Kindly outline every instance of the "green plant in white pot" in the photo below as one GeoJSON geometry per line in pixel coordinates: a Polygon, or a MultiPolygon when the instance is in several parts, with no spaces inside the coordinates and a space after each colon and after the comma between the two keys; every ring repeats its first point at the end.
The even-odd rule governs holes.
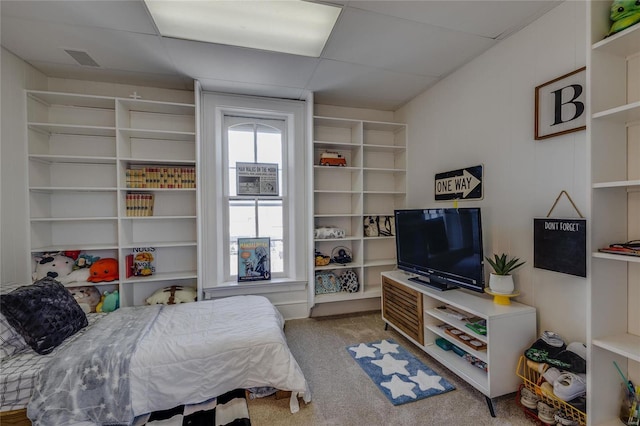
{"type": "Polygon", "coordinates": [[[494,258],[485,257],[487,261],[491,266],[495,272],[490,273],[489,287],[492,293],[503,294],[512,294],[514,290],[514,284],[511,272],[525,263],[526,262],[520,262],[520,259],[515,257],[508,259],[507,255],[503,253],[500,255],[494,254],[494,258]]]}

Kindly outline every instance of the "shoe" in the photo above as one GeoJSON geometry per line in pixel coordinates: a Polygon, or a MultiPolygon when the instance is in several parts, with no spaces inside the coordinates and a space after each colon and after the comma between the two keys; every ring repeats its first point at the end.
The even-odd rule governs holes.
{"type": "Polygon", "coordinates": [[[550,398],[555,398],[555,396],[553,390],[553,386],[551,383],[547,382],[543,382],[540,386],[540,390],[542,394],[542,395],[546,396],[550,398]]]}
{"type": "Polygon", "coordinates": [[[555,414],[557,410],[549,405],[543,401],[539,401],[537,405],[538,414],[538,418],[543,422],[551,425],[555,424],[555,414]]]}
{"type": "Polygon", "coordinates": [[[532,344],[531,347],[526,350],[524,354],[528,359],[538,363],[546,363],[549,358],[553,358],[566,348],[566,344],[558,334],[548,331],[542,333],[541,337],[532,344]]]}
{"type": "Polygon", "coordinates": [[[549,364],[560,369],[579,374],[583,374],[586,373],[586,347],[583,343],[577,342],[572,342],[566,349],[555,355],[550,355],[546,361],[549,364]]]}
{"type": "Polygon", "coordinates": [[[578,426],[579,424],[577,421],[573,420],[563,412],[562,411],[558,411],[554,416],[555,422],[556,420],[557,425],[566,426],[578,426]]]}
{"type": "Polygon", "coordinates": [[[520,400],[521,404],[527,408],[534,410],[537,408],[537,404],[540,399],[534,392],[527,388],[523,387],[520,392],[521,396],[520,400]]]}
{"type": "Polygon", "coordinates": [[[549,365],[545,363],[539,363],[532,361],[528,359],[527,362],[527,367],[532,370],[536,371],[541,374],[545,372],[549,367],[549,365]]]}
{"type": "Polygon", "coordinates": [[[582,396],[569,401],[567,402],[577,410],[585,414],[587,410],[586,397],[582,396]]]}
{"type": "Polygon", "coordinates": [[[543,377],[546,381],[547,382],[553,386],[553,385],[558,378],[562,374],[560,370],[559,370],[555,367],[550,367],[543,373],[543,377]]]}
{"type": "Polygon", "coordinates": [[[570,401],[574,399],[586,395],[586,376],[583,374],[577,374],[568,372],[560,375],[555,382],[553,390],[555,395],[560,399],[566,401],[570,401]]]}

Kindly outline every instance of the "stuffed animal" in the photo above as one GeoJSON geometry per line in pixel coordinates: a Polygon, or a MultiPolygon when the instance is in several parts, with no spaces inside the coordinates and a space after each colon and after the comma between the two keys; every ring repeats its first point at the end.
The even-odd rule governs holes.
{"type": "Polygon", "coordinates": [[[103,312],[112,312],[118,309],[120,305],[119,302],[119,294],[118,289],[110,293],[107,291],[104,292],[104,300],[100,310],[103,312]]]}
{"type": "Polygon", "coordinates": [[[78,303],[85,313],[96,312],[96,308],[101,299],[101,296],[99,291],[96,287],[92,286],[82,286],[80,287],[74,287],[68,288],[74,298],[78,303]]]}
{"type": "Polygon", "coordinates": [[[157,304],[166,304],[164,305],[192,302],[196,301],[197,293],[195,289],[191,287],[175,286],[170,286],[156,291],[153,295],[146,299],[146,303],[150,305],[157,304]]]}
{"type": "Polygon", "coordinates": [[[34,258],[36,262],[34,276],[32,277],[34,282],[45,277],[50,277],[58,280],[72,272],[75,261],[71,258],[58,253],[56,254],[45,254],[34,258]]]}
{"type": "Polygon", "coordinates": [[[613,0],[610,11],[610,18],[612,23],[608,36],[612,35],[640,22],[640,1],[636,0],[613,0]]]}
{"type": "Polygon", "coordinates": [[[63,284],[67,284],[75,282],[83,283],[87,282],[90,275],[90,272],[88,268],[84,268],[80,269],[74,270],[66,276],[63,276],[56,279],[63,284]]]}
{"type": "Polygon", "coordinates": [[[92,282],[96,282],[113,281],[119,279],[118,263],[116,259],[110,258],[103,258],[105,259],[100,259],[93,263],[89,269],[90,275],[87,281],[92,282]]]}
{"type": "Polygon", "coordinates": [[[102,293],[100,301],[97,305],[96,308],[96,312],[101,313],[99,312],[103,312],[103,305],[108,293],[107,291],[106,291],[102,293]]]}

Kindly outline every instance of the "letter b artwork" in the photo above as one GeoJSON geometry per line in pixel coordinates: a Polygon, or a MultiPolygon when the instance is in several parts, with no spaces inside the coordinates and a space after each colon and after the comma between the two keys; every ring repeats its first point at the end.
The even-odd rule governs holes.
{"type": "Polygon", "coordinates": [[[586,129],[585,99],[586,95],[585,87],[586,81],[586,66],[540,85],[535,88],[535,139],[539,140],[561,135],[586,129]]]}

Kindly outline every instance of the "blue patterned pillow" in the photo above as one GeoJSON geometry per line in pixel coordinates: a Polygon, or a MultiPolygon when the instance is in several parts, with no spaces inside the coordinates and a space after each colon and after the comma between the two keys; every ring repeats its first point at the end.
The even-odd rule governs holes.
{"type": "Polygon", "coordinates": [[[39,354],[47,354],[69,337],[88,324],[86,315],[72,295],[63,285],[51,278],[45,277],[32,285],[20,287],[7,294],[0,295],[0,312],[4,315],[11,326],[24,338],[25,342],[39,354]]]}

